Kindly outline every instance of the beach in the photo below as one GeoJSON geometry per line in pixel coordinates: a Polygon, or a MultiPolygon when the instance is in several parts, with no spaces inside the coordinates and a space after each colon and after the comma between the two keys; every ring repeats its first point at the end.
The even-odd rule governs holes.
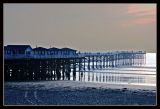
{"type": "Polygon", "coordinates": [[[90,82],[72,81],[65,80],[61,81],[46,81],[18,82],[5,82],[4,85],[4,105],[35,105],[33,106],[40,105],[156,105],[156,87],[154,86],[133,85],[121,84],[116,84],[96,83],[90,82]]]}

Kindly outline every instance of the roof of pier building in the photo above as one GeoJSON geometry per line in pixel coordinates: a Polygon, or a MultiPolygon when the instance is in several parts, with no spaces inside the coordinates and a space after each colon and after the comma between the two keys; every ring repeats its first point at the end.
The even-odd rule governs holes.
{"type": "Polygon", "coordinates": [[[7,49],[7,46],[4,46],[4,50],[7,49]]]}
{"type": "Polygon", "coordinates": [[[63,48],[60,50],[71,51],[78,51],[70,48],[69,48],[63,48]]]}
{"type": "Polygon", "coordinates": [[[33,48],[33,51],[48,51],[48,49],[41,47],[36,47],[38,48],[33,48]]]}
{"type": "Polygon", "coordinates": [[[8,46],[4,46],[4,50],[13,50],[24,51],[28,48],[32,49],[30,45],[6,45],[8,46]]]}
{"type": "Polygon", "coordinates": [[[35,51],[78,51],[70,48],[61,48],[61,49],[54,47],[47,49],[48,48],[39,47],[32,49],[35,51]]]}
{"type": "Polygon", "coordinates": [[[48,49],[51,51],[59,51],[61,49],[54,47],[48,49]]]}
{"type": "Polygon", "coordinates": [[[64,48],[58,49],[60,48],[52,47],[54,48],[49,48],[49,50],[54,51],[78,51],[70,48],[64,48]]]}

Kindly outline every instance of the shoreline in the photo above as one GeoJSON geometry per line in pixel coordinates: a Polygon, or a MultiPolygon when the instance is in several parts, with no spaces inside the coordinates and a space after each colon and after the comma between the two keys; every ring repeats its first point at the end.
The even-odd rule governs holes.
{"type": "Polygon", "coordinates": [[[78,89],[83,88],[89,88],[106,89],[121,89],[125,88],[129,90],[144,90],[151,91],[155,92],[156,90],[156,86],[151,86],[141,85],[125,84],[120,84],[104,83],[89,82],[79,81],[65,80],[61,80],[53,81],[50,80],[46,81],[31,81],[23,82],[25,81],[17,82],[4,82],[4,85],[7,86],[19,86],[24,87],[22,86],[26,87],[23,85],[35,86],[36,88],[36,85],[40,85],[42,88],[49,89],[55,87],[53,88],[61,87],[59,88],[69,87],[75,89],[80,88],[78,89]]]}

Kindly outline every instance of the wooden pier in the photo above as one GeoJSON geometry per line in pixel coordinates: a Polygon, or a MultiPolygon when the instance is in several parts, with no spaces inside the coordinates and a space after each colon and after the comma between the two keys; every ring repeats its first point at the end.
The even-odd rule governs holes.
{"type": "Polygon", "coordinates": [[[4,77],[5,81],[21,81],[42,80],[70,80],[72,73],[73,79],[74,80],[76,80],[76,72],[79,72],[79,79],[80,81],[81,77],[85,71],[90,71],[100,69],[100,70],[109,68],[120,67],[143,66],[146,62],[146,52],[138,51],[135,52],[131,51],[115,51],[117,52],[97,53],[78,53],[74,55],[70,56],[65,56],[57,57],[53,56],[37,57],[31,56],[33,57],[13,58],[4,58],[4,77]]]}

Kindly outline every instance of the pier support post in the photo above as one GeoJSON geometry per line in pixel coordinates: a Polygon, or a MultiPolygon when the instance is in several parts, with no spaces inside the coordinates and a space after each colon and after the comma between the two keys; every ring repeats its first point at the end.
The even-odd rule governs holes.
{"type": "Polygon", "coordinates": [[[94,63],[95,61],[94,56],[92,56],[92,68],[94,71],[94,63]]]}
{"type": "Polygon", "coordinates": [[[74,59],[73,62],[73,79],[75,82],[76,78],[76,59],[74,59]]]}
{"type": "Polygon", "coordinates": [[[105,68],[105,60],[106,60],[105,56],[103,56],[103,68],[105,68]]]}
{"type": "Polygon", "coordinates": [[[98,69],[98,56],[96,56],[96,69],[98,69]]]}
{"type": "Polygon", "coordinates": [[[90,72],[90,55],[88,58],[88,69],[90,72]]]}

